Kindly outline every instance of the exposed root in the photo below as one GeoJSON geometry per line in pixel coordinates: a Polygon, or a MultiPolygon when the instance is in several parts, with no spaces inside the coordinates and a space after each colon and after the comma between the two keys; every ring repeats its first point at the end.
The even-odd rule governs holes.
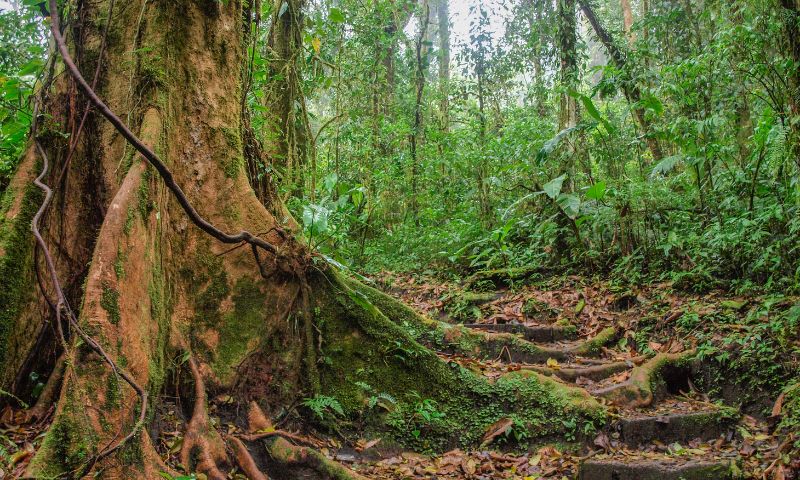
{"type": "Polygon", "coordinates": [[[458,326],[448,326],[445,331],[444,340],[455,352],[473,356],[479,356],[495,358],[503,357],[515,362],[530,363],[540,363],[552,358],[561,361],[580,356],[599,356],[602,352],[602,347],[611,342],[616,336],[617,331],[612,327],[605,329],[592,338],[563,348],[557,347],[540,345],[523,339],[519,334],[484,332],[473,330],[458,326]],[[464,349],[463,345],[473,345],[472,350],[464,349]]]}
{"type": "Polygon", "coordinates": [[[635,366],[641,365],[647,358],[643,356],[624,361],[574,368],[554,368],[536,365],[523,367],[523,369],[532,370],[544,375],[557,377],[563,380],[571,382],[575,382],[578,378],[583,377],[595,381],[599,381],[635,366]]]}
{"type": "Polygon", "coordinates": [[[66,356],[62,353],[57,360],[50,376],[35,405],[25,412],[24,423],[32,423],[41,420],[47,415],[54,403],[58,392],[61,385],[65,370],[66,362],[66,356]]]}
{"type": "Polygon", "coordinates": [[[228,437],[229,444],[231,445],[237,463],[247,478],[251,480],[269,480],[267,475],[260,471],[251,455],[242,441],[235,437],[228,437]]]}
{"type": "MultiPolygon", "coordinates": [[[[273,436],[273,439],[266,443],[267,450],[273,460],[286,466],[295,467],[305,467],[316,471],[321,479],[342,480],[367,480],[366,478],[328,458],[317,450],[307,447],[296,446],[280,436],[273,436]]],[[[275,431],[273,425],[255,402],[251,402],[248,414],[249,428],[250,432],[267,431],[275,431]]]]}
{"type": "Polygon", "coordinates": [[[629,379],[625,382],[601,389],[593,392],[594,395],[603,398],[612,405],[631,408],[638,408],[650,406],[654,400],[655,392],[654,384],[662,377],[664,367],[677,364],[691,357],[695,353],[692,351],[675,354],[660,353],[641,365],[633,369],[629,379]]]}
{"type": "Polygon", "coordinates": [[[191,468],[193,453],[196,452],[197,464],[195,468],[199,472],[204,473],[210,480],[224,480],[228,477],[220,470],[219,465],[227,463],[228,459],[223,442],[219,434],[209,423],[207,408],[207,396],[203,379],[194,358],[190,357],[188,361],[195,385],[195,401],[192,416],[187,426],[180,455],[181,463],[187,468],[191,468]]]}

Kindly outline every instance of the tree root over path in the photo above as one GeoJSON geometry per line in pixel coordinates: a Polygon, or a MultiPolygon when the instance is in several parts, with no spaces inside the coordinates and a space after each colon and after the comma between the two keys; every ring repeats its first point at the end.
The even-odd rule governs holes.
{"type": "MultiPolygon", "coordinates": [[[[273,460],[287,467],[305,467],[316,471],[320,476],[319,478],[334,480],[366,480],[368,479],[328,458],[318,451],[310,448],[294,445],[282,437],[274,437],[264,442],[268,453],[273,460]]],[[[250,431],[254,433],[261,431],[275,431],[274,427],[260,408],[255,402],[251,402],[249,409],[248,419],[250,431]]]]}
{"type": "Polygon", "coordinates": [[[199,472],[206,474],[210,480],[226,480],[226,475],[220,470],[219,465],[227,462],[227,456],[223,442],[218,432],[209,424],[206,387],[194,357],[189,356],[188,363],[194,380],[195,390],[195,401],[192,415],[184,435],[184,441],[180,455],[182,464],[188,468],[192,465],[192,454],[197,451],[196,456],[198,460],[196,468],[199,472]]]}
{"type": "Polygon", "coordinates": [[[664,380],[664,369],[679,366],[693,357],[695,351],[689,351],[676,354],[662,353],[658,354],[640,366],[633,369],[628,380],[624,382],[592,392],[595,396],[603,398],[613,405],[630,408],[648,407],[652,404],[657,392],[657,384],[660,380],[664,380]]]}

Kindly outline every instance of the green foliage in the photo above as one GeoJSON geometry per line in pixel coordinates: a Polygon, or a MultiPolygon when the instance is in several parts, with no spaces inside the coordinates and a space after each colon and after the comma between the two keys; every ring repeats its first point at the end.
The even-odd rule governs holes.
{"type": "Polygon", "coordinates": [[[32,116],[30,100],[34,84],[44,64],[45,50],[44,34],[45,28],[30,7],[21,7],[20,11],[0,9],[0,194],[4,190],[24,148],[32,116]]]}
{"type": "Polygon", "coordinates": [[[344,415],[344,411],[339,401],[332,397],[318,394],[311,398],[307,398],[302,401],[302,405],[306,407],[314,413],[320,420],[324,420],[325,416],[332,414],[342,416],[344,415]]]}

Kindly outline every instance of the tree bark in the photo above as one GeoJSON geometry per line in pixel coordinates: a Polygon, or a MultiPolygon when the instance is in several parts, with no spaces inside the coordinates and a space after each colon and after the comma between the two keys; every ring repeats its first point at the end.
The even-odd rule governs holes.
{"type": "Polygon", "coordinates": [[[443,132],[449,132],[449,111],[450,77],[450,63],[451,59],[450,50],[450,30],[449,7],[449,0],[438,0],[437,4],[438,34],[439,57],[438,62],[438,74],[440,102],[439,108],[440,124],[443,132]]]}
{"type": "MultiPolygon", "coordinates": [[[[578,82],[577,57],[576,47],[577,43],[575,0],[558,0],[559,35],[560,77],[562,87],[566,90],[576,90],[578,82]]],[[[575,126],[579,121],[579,114],[577,100],[566,91],[561,93],[559,116],[559,130],[575,126]]]]}
{"type": "Polygon", "coordinates": [[[630,3],[630,0],[620,0],[623,16],[623,26],[626,36],[631,44],[635,39],[632,31],[633,19],[633,14],[630,3]]]}
{"type": "Polygon", "coordinates": [[[419,18],[420,22],[419,31],[415,47],[415,92],[414,117],[410,141],[411,171],[411,211],[417,224],[419,224],[418,214],[419,210],[418,194],[419,168],[419,144],[421,140],[422,128],[422,104],[426,80],[425,76],[428,50],[424,45],[424,41],[427,37],[430,17],[430,8],[427,2],[423,2],[423,11],[419,18]]]}

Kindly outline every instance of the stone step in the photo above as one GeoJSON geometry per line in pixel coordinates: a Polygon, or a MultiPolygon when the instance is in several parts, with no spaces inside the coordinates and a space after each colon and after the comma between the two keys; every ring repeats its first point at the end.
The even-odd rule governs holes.
{"type": "Polygon", "coordinates": [[[580,463],[578,480],[735,480],[735,467],[730,459],[673,457],[655,454],[644,456],[631,456],[619,455],[607,458],[592,458],[580,463]]]}
{"type": "Polygon", "coordinates": [[[464,327],[495,332],[521,334],[525,340],[543,343],[554,342],[566,340],[573,340],[577,338],[577,329],[573,326],[559,326],[555,325],[535,326],[529,326],[521,324],[512,324],[463,324],[464,327]]]}
{"type": "Polygon", "coordinates": [[[685,444],[693,440],[709,441],[717,438],[731,431],[737,421],[736,416],[725,410],[711,408],[701,411],[685,412],[667,412],[660,414],[646,414],[624,417],[610,426],[619,434],[619,441],[623,444],[633,448],[653,443],[654,439],[667,445],[676,442],[685,444]]]}

